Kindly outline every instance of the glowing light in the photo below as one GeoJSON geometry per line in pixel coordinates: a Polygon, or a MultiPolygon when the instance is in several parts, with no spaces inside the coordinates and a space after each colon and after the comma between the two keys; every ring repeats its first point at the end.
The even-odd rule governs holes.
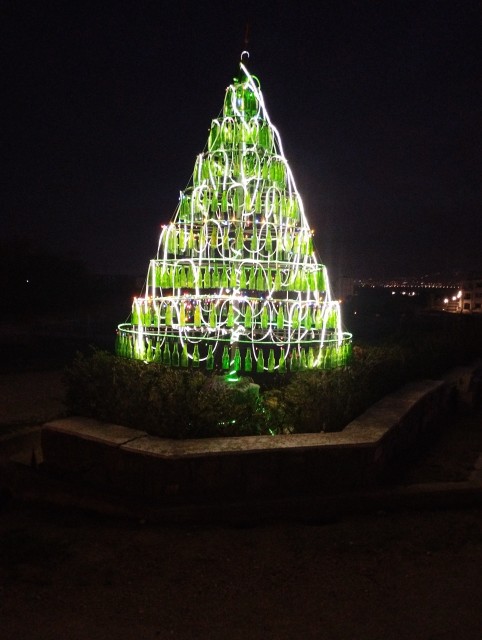
{"type": "Polygon", "coordinates": [[[313,246],[313,231],[309,226],[290,166],[284,154],[280,135],[268,116],[259,82],[240,62],[240,76],[227,88],[222,116],[212,120],[207,147],[197,156],[190,184],[180,194],[178,206],[170,224],[162,225],[156,258],[150,261],[144,295],[134,299],[130,321],[119,326],[118,353],[126,357],[162,362],[171,366],[198,366],[201,362],[209,369],[219,365],[233,380],[239,371],[268,371],[311,368],[329,368],[345,364],[350,357],[351,335],[342,330],[340,302],[333,300],[326,268],[319,260],[313,246]]]}

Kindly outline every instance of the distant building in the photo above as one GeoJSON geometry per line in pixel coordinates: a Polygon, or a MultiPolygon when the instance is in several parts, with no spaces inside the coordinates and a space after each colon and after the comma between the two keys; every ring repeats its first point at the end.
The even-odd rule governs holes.
{"type": "Polygon", "coordinates": [[[470,274],[462,283],[460,303],[460,311],[463,313],[482,313],[482,272],[470,274]]]}

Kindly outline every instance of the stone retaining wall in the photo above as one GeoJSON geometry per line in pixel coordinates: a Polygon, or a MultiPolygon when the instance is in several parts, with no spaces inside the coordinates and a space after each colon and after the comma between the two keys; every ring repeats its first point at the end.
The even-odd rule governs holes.
{"type": "Polygon", "coordinates": [[[372,486],[390,466],[416,445],[418,440],[439,429],[447,415],[457,381],[449,383],[442,381],[417,381],[384,398],[347,426],[342,432],[275,436],[256,436],[191,440],[169,440],[150,436],[144,432],[80,417],[72,417],[47,423],[42,430],[42,445],[44,464],[48,470],[120,495],[164,503],[221,498],[283,497],[301,493],[315,495],[334,493],[372,486]]]}

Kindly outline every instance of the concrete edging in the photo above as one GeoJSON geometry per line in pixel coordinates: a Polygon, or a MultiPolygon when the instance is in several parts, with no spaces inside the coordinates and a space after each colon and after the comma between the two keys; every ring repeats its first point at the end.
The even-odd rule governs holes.
{"type": "Polygon", "coordinates": [[[338,433],[315,433],[280,436],[250,436],[239,438],[216,438],[180,441],[157,438],[137,430],[79,417],[66,418],[47,423],[42,428],[41,441],[45,468],[125,497],[175,504],[193,500],[286,498],[296,495],[327,495],[373,487],[389,465],[403,456],[417,440],[440,429],[453,398],[454,388],[458,388],[464,376],[460,374],[451,381],[416,381],[382,399],[338,433]]]}

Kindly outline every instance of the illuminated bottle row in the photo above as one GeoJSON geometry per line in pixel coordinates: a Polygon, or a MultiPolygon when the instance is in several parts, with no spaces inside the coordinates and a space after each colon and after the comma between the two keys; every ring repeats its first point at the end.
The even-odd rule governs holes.
{"type": "MultiPolygon", "coordinates": [[[[219,369],[226,371],[246,372],[250,373],[256,371],[260,373],[264,371],[284,373],[288,370],[293,371],[312,369],[316,366],[323,368],[333,368],[345,365],[351,357],[351,344],[348,340],[341,345],[326,346],[321,349],[315,347],[295,348],[287,355],[285,349],[281,347],[276,358],[274,348],[267,347],[254,349],[250,346],[231,349],[227,346],[222,347],[219,369]]],[[[117,353],[122,356],[133,358],[139,356],[148,362],[154,362],[168,366],[187,368],[200,368],[201,366],[207,370],[212,370],[216,367],[215,347],[211,344],[198,343],[191,345],[159,340],[147,340],[141,348],[136,337],[128,334],[120,334],[117,341],[117,353]],[[142,353],[138,353],[140,348],[142,353]]]]}
{"type": "Polygon", "coordinates": [[[239,267],[234,264],[210,263],[199,267],[190,263],[180,263],[166,264],[155,261],[150,270],[151,282],[156,288],[168,291],[176,289],[188,290],[201,289],[207,290],[216,289],[224,290],[231,289],[236,289],[241,292],[254,291],[275,293],[280,292],[316,290],[321,293],[325,291],[325,270],[321,264],[315,271],[311,265],[307,267],[301,263],[297,268],[289,269],[285,266],[264,263],[247,265],[242,262],[239,267]]]}
{"type": "Polygon", "coordinates": [[[296,330],[302,328],[308,330],[315,329],[320,330],[325,329],[336,330],[336,308],[328,308],[321,304],[314,307],[301,305],[295,301],[262,301],[254,299],[233,301],[225,300],[199,300],[194,304],[185,301],[175,302],[166,301],[161,303],[145,300],[141,302],[136,299],[133,305],[131,322],[133,326],[143,325],[147,330],[153,327],[188,327],[198,329],[206,328],[213,329],[231,329],[237,326],[248,330],[258,327],[264,330],[271,329],[274,333],[285,329],[296,330]]]}
{"type": "MultiPolygon", "coordinates": [[[[210,153],[219,150],[231,151],[233,146],[242,142],[244,145],[270,152],[274,151],[274,141],[272,132],[268,124],[257,117],[253,117],[247,120],[237,120],[235,116],[229,115],[229,110],[226,111],[223,120],[216,119],[212,121],[208,142],[208,149],[210,153]]],[[[238,150],[235,146],[234,153],[238,150]]]]}
{"type": "Polygon", "coordinates": [[[251,184],[241,186],[234,181],[224,188],[220,184],[218,188],[214,188],[211,183],[203,185],[203,188],[185,190],[180,197],[178,218],[180,222],[200,222],[209,218],[214,218],[220,221],[239,220],[247,220],[254,217],[263,218],[276,224],[284,223],[293,226],[294,222],[299,222],[300,213],[298,201],[296,195],[286,195],[276,186],[272,186],[263,190],[262,185],[253,180],[251,184]]]}
{"type": "Polygon", "coordinates": [[[313,242],[311,230],[283,227],[277,231],[276,225],[256,222],[253,224],[250,220],[246,220],[243,225],[229,222],[222,225],[212,222],[191,226],[183,225],[178,228],[172,224],[164,228],[161,234],[159,246],[160,254],[164,257],[172,258],[179,257],[191,257],[196,258],[200,256],[237,259],[255,255],[260,259],[281,259],[292,260],[296,256],[311,256],[313,252],[313,242]]]}

